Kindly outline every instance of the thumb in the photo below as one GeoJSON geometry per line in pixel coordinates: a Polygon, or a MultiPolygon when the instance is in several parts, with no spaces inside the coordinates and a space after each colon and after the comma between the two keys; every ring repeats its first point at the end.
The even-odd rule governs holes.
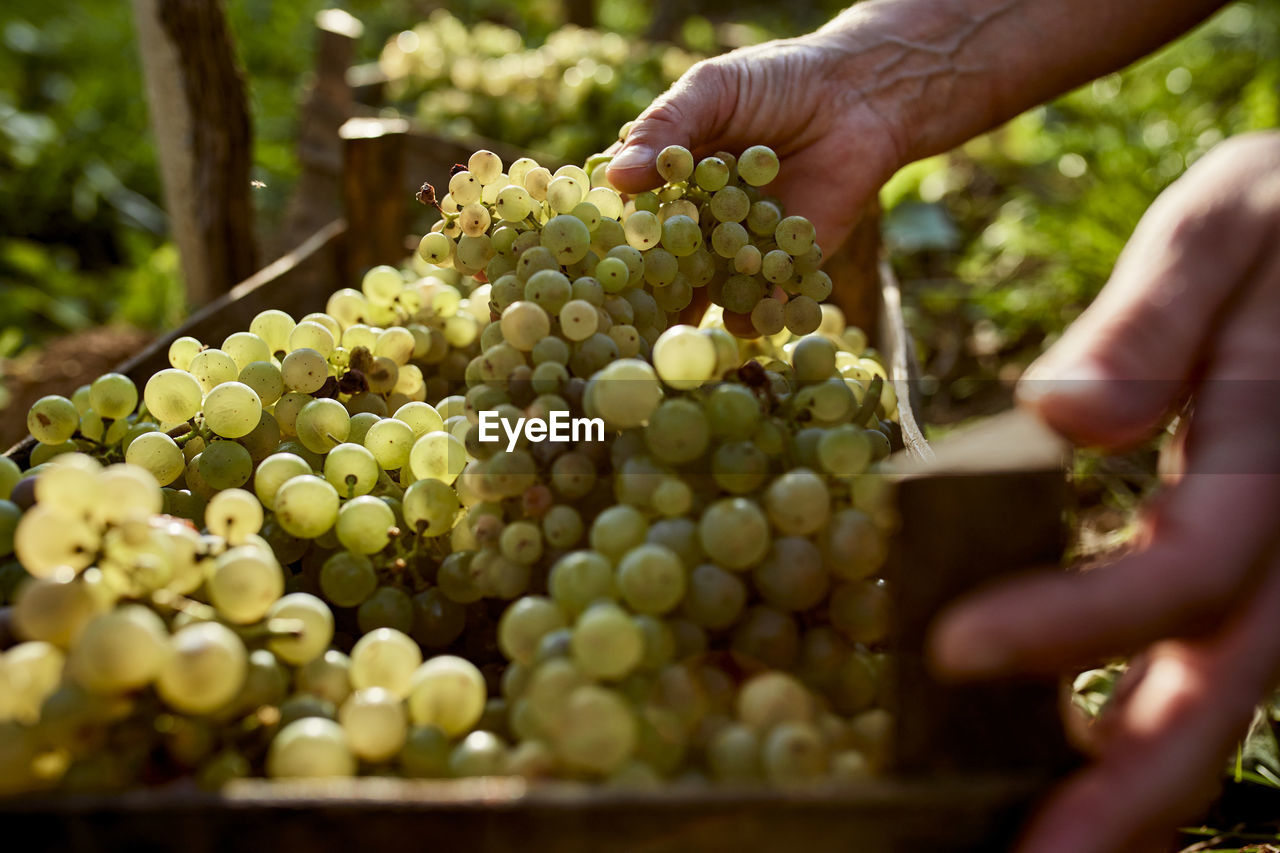
{"type": "Polygon", "coordinates": [[[1079,444],[1123,448],[1147,437],[1179,401],[1211,351],[1212,341],[1234,293],[1245,285],[1258,258],[1268,248],[1267,217],[1251,215],[1247,175],[1241,175],[1221,157],[1208,156],[1201,167],[1192,170],[1159,199],[1141,220],[1105,288],[1095,301],[1052,348],[1027,370],[1018,387],[1019,402],[1037,412],[1048,424],[1079,444]]]}
{"type": "Polygon", "coordinates": [[[712,142],[721,116],[732,115],[733,105],[727,78],[732,72],[722,65],[703,62],[693,67],[638,117],[621,147],[610,163],[607,172],[608,179],[619,191],[630,193],[638,193],[660,185],[662,181],[655,164],[659,151],[670,145],[681,145],[694,152],[712,142]]]}

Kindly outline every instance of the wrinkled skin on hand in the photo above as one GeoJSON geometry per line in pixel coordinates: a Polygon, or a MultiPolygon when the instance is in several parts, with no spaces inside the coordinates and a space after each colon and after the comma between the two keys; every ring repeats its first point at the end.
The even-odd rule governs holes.
{"type": "Polygon", "coordinates": [[[1179,420],[1175,459],[1164,490],[1145,510],[1139,548],[1109,565],[1082,575],[1031,574],[958,604],[942,617],[931,639],[936,668],[953,678],[979,678],[1025,672],[1052,672],[1115,655],[1136,655],[1113,701],[1092,729],[1096,761],[1059,789],[1029,828],[1021,849],[1038,853],[1080,853],[1158,849],[1178,822],[1194,816],[1212,794],[1233,746],[1280,676],[1280,270],[1280,133],[1236,137],[1215,149],[1158,199],[1141,221],[1101,295],[1064,337],[1029,370],[1020,387],[1020,402],[1077,443],[1120,448],[1151,434],[1190,397],[1190,413],[1179,420]]]}
{"type": "Polygon", "coordinates": [[[881,115],[844,69],[845,52],[820,33],[738,50],[697,64],[639,117],[625,145],[618,145],[607,176],[623,192],[640,192],[662,183],[653,163],[659,151],[669,145],[684,145],[699,159],[723,149],[735,153],[752,144],[772,146],[785,165],[769,189],[790,212],[803,214],[815,224],[818,243],[830,257],[857,223],[862,210],[905,157],[894,122],[881,115]]]}

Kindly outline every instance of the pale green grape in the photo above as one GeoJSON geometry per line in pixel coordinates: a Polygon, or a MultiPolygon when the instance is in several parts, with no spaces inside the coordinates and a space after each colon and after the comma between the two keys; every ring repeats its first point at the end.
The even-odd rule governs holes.
{"type": "Polygon", "coordinates": [[[532,210],[533,198],[525,188],[514,183],[499,191],[494,207],[496,212],[502,219],[514,222],[518,222],[526,218],[532,210]]]}
{"type": "Polygon", "coordinates": [[[747,219],[751,205],[750,199],[744,191],[734,186],[727,186],[714,193],[711,199],[710,208],[713,217],[720,222],[740,222],[747,219]]]}
{"type": "Polygon", "coordinates": [[[398,753],[405,744],[408,733],[408,721],[403,702],[397,696],[384,689],[375,687],[355,692],[344,702],[339,710],[338,719],[344,730],[351,750],[361,759],[372,762],[379,762],[388,760],[398,753]]]}
{"type": "Polygon", "coordinates": [[[456,778],[494,776],[502,773],[507,763],[506,744],[498,736],[488,731],[474,731],[461,741],[452,751],[449,757],[450,774],[456,778]]]}
{"type": "Polygon", "coordinates": [[[543,549],[542,534],[537,524],[527,519],[508,523],[499,537],[499,549],[501,554],[508,559],[520,564],[533,564],[541,557],[543,549]]]}
{"type": "Polygon", "coordinates": [[[844,636],[852,642],[871,644],[882,641],[888,634],[890,609],[891,604],[887,588],[882,584],[871,581],[859,581],[839,585],[831,595],[829,609],[831,624],[844,636]]]}
{"type": "Polygon", "coordinates": [[[542,269],[529,276],[521,291],[523,298],[540,306],[547,312],[558,312],[569,299],[573,297],[573,287],[567,277],[557,269],[542,269]]]}
{"type": "Polygon", "coordinates": [[[733,258],[734,273],[752,275],[760,272],[762,264],[762,255],[760,249],[753,245],[748,244],[740,248],[733,258]]]}
{"type": "Polygon", "coordinates": [[[825,431],[817,446],[818,461],[828,473],[842,478],[855,476],[864,472],[872,458],[872,444],[863,430],[848,424],[842,424],[825,431]]]}
{"type": "Polygon", "coordinates": [[[592,378],[588,385],[587,397],[594,404],[595,410],[610,426],[623,429],[641,425],[647,420],[662,398],[662,388],[653,367],[643,360],[635,359],[621,359],[609,364],[607,368],[592,378]]]}
{"type": "Polygon", "coordinates": [[[92,693],[101,694],[121,693],[141,688],[152,682],[160,672],[168,655],[168,635],[163,622],[154,612],[139,604],[125,604],[91,619],[84,627],[73,646],[67,661],[67,673],[82,687],[92,693]]]}
{"type": "Polygon", "coordinates": [[[248,451],[238,443],[231,441],[213,441],[192,460],[202,481],[215,491],[232,488],[237,488],[247,483],[253,472],[253,461],[248,451]]]}
{"type": "Polygon", "coordinates": [[[719,781],[730,783],[756,782],[761,776],[760,737],[751,727],[737,723],[732,723],[725,726],[714,735],[707,748],[707,762],[714,777],[719,781]]]}
{"type": "Polygon", "coordinates": [[[450,259],[454,251],[454,242],[447,236],[438,232],[433,232],[425,235],[420,241],[417,251],[418,256],[424,261],[431,264],[439,265],[443,264],[450,259]]]}
{"type": "Polygon", "coordinates": [[[618,563],[617,584],[622,597],[632,610],[640,614],[661,615],[675,608],[684,596],[686,583],[685,570],[678,556],[668,548],[655,544],[641,544],[628,551],[618,563]]]}
{"type": "Polygon", "coordinates": [[[104,418],[117,419],[126,417],[136,409],[138,401],[138,391],[132,380],[120,373],[107,373],[94,380],[90,387],[90,406],[104,418]]]}
{"type": "Polygon", "coordinates": [[[699,540],[706,554],[719,565],[732,570],[741,570],[752,566],[766,555],[770,541],[769,525],[765,515],[755,503],[744,498],[720,499],[706,508],[699,521],[699,540]]]}
{"type": "MultiPolygon", "coordinates": [[[[188,372],[198,381],[203,393],[207,393],[222,383],[237,380],[239,369],[233,359],[226,353],[218,349],[204,349],[192,359],[188,372]]],[[[163,420],[172,420],[152,410],[156,414],[163,420]]]]}
{"type": "Polygon", "coordinates": [[[433,479],[448,485],[453,483],[466,465],[467,455],[464,443],[447,432],[438,430],[422,435],[414,444],[410,455],[409,466],[415,478],[420,480],[433,479]]]}
{"type": "Polygon", "coordinates": [[[682,390],[696,388],[713,377],[717,361],[715,346],[711,339],[690,326],[677,325],[666,330],[653,345],[653,365],[658,375],[669,386],[682,390]]]}
{"type": "Polygon", "coordinates": [[[413,602],[406,593],[394,587],[380,586],[357,609],[357,623],[360,631],[365,633],[381,628],[392,628],[407,634],[413,629],[415,613],[413,602]]]}
{"type": "Polygon", "coordinates": [[[273,637],[268,643],[270,650],[283,662],[297,666],[304,665],[324,654],[334,634],[334,618],[328,606],[320,599],[306,593],[291,593],[280,598],[271,605],[266,615],[269,620],[291,620],[301,627],[299,635],[286,637],[273,637]]]}
{"type": "Polygon", "coordinates": [[[69,648],[92,618],[101,610],[100,603],[87,584],[78,579],[38,577],[21,585],[18,590],[13,611],[13,622],[16,634],[21,638],[32,641],[45,641],[64,649],[69,648]]]}
{"type": "Polygon", "coordinates": [[[498,645],[508,660],[525,665],[533,664],[541,640],[551,632],[564,628],[566,624],[564,613],[556,602],[551,599],[538,596],[526,596],[517,600],[507,608],[498,624],[498,645]]]}
{"type": "Polygon", "coordinates": [[[327,481],[317,476],[307,474],[293,477],[280,485],[273,498],[273,507],[277,521],[284,530],[294,536],[308,539],[317,538],[332,528],[336,521],[339,505],[339,494],[327,481]]]}
{"type": "Polygon", "coordinates": [[[562,335],[569,341],[582,341],[594,334],[598,327],[598,312],[592,304],[583,300],[574,299],[565,303],[559,314],[562,335]]]}
{"type": "Polygon", "coordinates": [[[708,157],[701,160],[694,169],[693,177],[698,187],[709,192],[715,192],[723,188],[727,183],[730,176],[729,168],[725,161],[717,157],[708,157]]]}
{"type": "Polygon", "coordinates": [[[767,603],[782,610],[797,611],[806,610],[818,604],[826,595],[828,584],[821,552],[808,538],[794,536],[776,538],[768,555],[753,571],[756,588],[767,603]]]}
{"type": "Polygon", "coordinates": [[[484,711],[487,693],[483,675],[471,662],[457,656],[441,655],[422,663],[412,675],[408,701],[409,712],[414,725],[435,726],[450,737],[457,737],[471,730],[480,719],[484,711]]]}
{"type": "Polygon", "coordinates": [[[813,719],[815,712],[813,698],[802,684],[790,674],[777,671],[767,671],[754,676],[744,684],[738,694],[736,706],[738,720],[758,732],[763,732],[785,723],[806,723],[813,719]]]}
{"type": "Polygon", "coordinates": [[[167,351],[168,363],[174,368],[186,371],[194,357],[205,347],[198,339],[190,336],[183,336],[174,340],[170,345],[167,351]]]}
{"type": "Polygon", "coordinates": [[[590,232],[585,224],[579,219],[571,215],[563,214],[551,218],[543,227],[541,233],[541,245],[549,251],[557,262],[563,265],[573,264],[585,257],[591,242],[590,232]]]}
{"type": "Polygon", "coordinates": [[[373,349],[373,355],[390,358],[399,365],[407,365],[414,352],[415,346],[415,340],[412,332],[405,328],[397,326],[385,330],[378,336],[373,349]]]}
{"type": "Polygon", "coordinates": [[[676,183],[687,180],[694,173],[694,158],[687,148],[677,145],[671,145],[662,149],[659,153],[656,160],[656,167],[661,177],[669,183],[676,183]]]}
{"type": "Polygon", "coordinates": [[[238,369],[242,370],[249,364],[256,361],[270,361],[273,353],[265,341],[257,335],[247,332],[236,332],[227,337],[224,341],[221,349],[235,361],[238,369]]]}
{"type": "Polygon", "coordinates": [[[662,247],[677,257],[682,257],[690,255],[702,245],[702,235],[696,221],[685,215],[675,215],[666,219],[662,224],[662,247]]]}
{"type": "Polygon", "coordinates": [[[350,660],[348,656],[336,650],[329,650],[298,668],[295,677],[297,691],[321,698],[335,705],[340,705],[352,691],[349,675],[350,667],[350,660]]]}
{"type": "Polygon", "coordinates": [[[564,703],[559,734],[554,745],[558,756],[570,767],[595,773],[606,774],[616,770],[631,756],[636,747],[638,736],[636,720],[626,702],[618,692],[593,685],[584,685],[573,690],[564,703]]]}
{"type": "Polygon", "coordinates": [[[88,517],[98,509],[102,501],[101,466],[95,461],[81,454],[64,455],[40,474],[35,483],[35,499],[50,510],[56,508],[62,514],[88,517]]]}
{"type": "Polygon", "coordinates": [[[81,416],[75,405],[65,397],[51,395],[40,398],[29,410],[27,418],[27,427],[32,436],[44,444],[55,445],[68,441],[75,433],[80,424],[81,416]]]}
{"type": "Polygon", "coordinates": [[[581,514],[571,506],[564,504],[558,504],[551,507],[541,519],[542,532],[548,544],[553,548],[562,550],[573,547],[580,542],[585,530],[581,514]]]}
{"type": "Polygon", "coordinates": [[[548,577],[548,587],[552,597],[566,613],[574,617],[595,601],[613,599],[616,595],[613,573],[613,569],[608,560],[595,551],[582,550],[566,554],[555,562],[548,577]]]}
{"type": "Polygon", "coordinates": [[[789,785],[811,783],[821,778],[827,770],[827,748],[817,727],[807,723],[785,722],[777,726],[766,735],[761,751],[762,761],[767,779],[775,785],[789,785]]]}
{"type": "Polygon", "coordinates": [[[281,362],[281,375],[286,388],[304,394],[310,394],[320,389],[329,376],[329,366],[324,354],[310,348],[293,349],[281,362]]]}
{"type": "Polygon", "coordinates": [[[701,456],[707,449],[710,438],[710,427],[702,406],[690,399],[674,399],[665,401],[654,410],[644,433],[646,444],[655,457],[664,462],[675,464],[690,462],[701,456]]]}
{"type": "Polygon", "coordinates": [[[210,601],[223,617],[236,624],[247,624],[260,620],[284,591],[284,574],[269,550],[252,545],[233,547],[217,557],[207,583],[210,601]]]}
{"type": "Polygon", "coordinates": [[[644,542],[648,527],[648,521],[641,512],[632,506],[622,504],[607,508],[596,517],[590,529],[590,541],[593,549],[616,563],[630,550],[644,542]]]}
{"type": "Polygon", "coordinates": [[[720,630],[732,626],[742,614],[748,594],[746,587],[737,575],[712,564],[704,564],[697,567],[689,576],[688,589],[683,604],[683,613],[697,624],[707,629],[720,630]]]}
{"type": "Polygon", "coordinates": [[[8,500],[12,493],[13,487],[24,477],[21,468],[9,457],[0,455],[0,499],[8,500]]]}
{"type": "Polygon", "coordinates": [[[14,549],[19,561],[29,574],[38,578],[54,577],[63,566],[77,573],[93,563],[100,541],[97,530],[83,518],[66,514],[55,505],[41,503],[24,513],[14,535],[14,549]]]}
{"type": "Polygon", "coordinates": [[[797,468],[776,477],[764,494],[764,504],[773,525],[784,535],[801,536],[812,534],[822,528],[830,515],[830,495],[824,480],[813,471],[803,468],[797,468]]]}
{"type": "Polygon", "coordinates": [[[256,315],[250,324],[249,332],[261,338],[268,346],[273,354],[289,351],[288,342],[289,336],[296,324],[293,318],[285,312],[275,309],[268,309],[256,315]]]}
{"type": "Polygon", "coordinates": [[[530,351],[537,342],[550,334],[550,319],[544,309],[533,302],[517,301],[509,306],[503,311],[500,321],[500,326],[504,339],[517,349],[526,352],[530,351]]]}
{"type": "Polygon", "coordinates": [[[822,318],[820,306],[810,297],[803,295],[797,295],[790,298],[784,307],[784,319],[787,329],[793,334],[798,336],[811,334],[818,329],[822,318]]]}
{"type": "Polygon", "coordinates": [[[358,554],[374,554],[385,548],[390,540],[391,529],[396,525],[394,511],[382,499],[366,495],[345,502],[339,510],[335,531],[338,539],[344,548],[358,554]]]}
{"type": "Polygon", "coordinates": [[[662,224],[656,215],[648,211],[638,210],[627,217],[624,223],[624,231],[628,243],[632,248],[643,251],[659,245],[662,237],[662,224]]]}
{"type": "Polygon", "coordinates": [[[437,410],[427,403],[414,401],[407,403],[398,408],[393,416],[397,420],[404,422],[410,426],[416,439],[428,433],[441,430],[443,426],[443,419],[437,410]]]}
{"type": "Polygon", "coordinates": [[[253,390],[257,395],[261,405],[269,406],[277,402],[284,392],[285,388],[280,368],[268,360],[249,362],[241,371],[239,375],[239,382],[244,384],[253,390]]]}
{"type": "Polygon", "coordinates": [[[256,392],[249,386],[237,381],[226,381],[209,391],[204,400],[204,411],[205,423],[216,433],[225,438],[240,438],[249,434],[258,424],[262,411],[262,404],[256,392]]]}
{"type": "Polygon", "coordinates": [[[332,399],[315,399],[302,407],[297,416],[295,423],[295,428],[299,442],[310,451],[318,453],[325,453],[347,440],[350,432],[350,415],[342,404],[332,399]]]}
{"type": "Polygon", "coordinates": [[[232,545],[245,544],[251,534],[259,533],[264,520],[263,506],[253,493],[239,489],[229,489],[220,492],[212,498],[206,506],[205,515],[206,526],[210,533],[221,537],[232,545]]]}
{"type": "Polygon", "coordinates": [[[457,492],[442,480],[428,478],[419,480],[410,485],[405,492],[402,503],[405,520],[410,529],[421,535],[436,537],[446,534],[451,530],[461,507],[457,492]]]}
{"type": "Polygon", "coordinates": [[[835,512],[821,534],[826,567],[834,576],[847,580],[861,580],[875,573],[883,564],[887,556],[887,544],[883,535],[876,527],[870,516],[858,509],[845,508],[835,512]]]}
{"type": "Polygon", "coordinates": [[[780,165],[778,157],[771,148],[761,145],[756,145],[748,148],[739,156],[737,163],[737,172],[744,182],[752,186],[764,186],[775,179],[779,171],[780,165]]]}
{"type": "Polygon", "coordinates": [[[624,678],[639,664],[643,653],[643,637],[633,618],[614,603],[605,601],[590,605],[578,618],[574,627],[571,645],[573,660],[584,672],[594,678],[612,680],[624,678]]]}
{"type": "Polygon", "coordinates": [[[268,457],[259,464],[254,476],[254,490],[259,500],[266,509],[273,510],[275,506],[275,498],[280,486],[294,477],[312,474],[312,469],[306,461],[291,453],[277,453],[268,457]]]}
{"type": "Polygon", "coordinates": [[[342,497],[350,498],[369,493],[377,483],[380,472],[379,465],[371,452],[359,444],[345,443],[336,446],[326,455],[324,467],[324,477],[342,497]]]}
{"type": "Polygon", "coordinates": [[[356,607],[368,598],[377,587],[377,578],[371,561],[366,555],[344,551],[340,551],[327,559],[321,569],[319,580],[320,588],[326,599],[339,607],[356,607]]]}
{"type": "Polygon", "coordinates": [[[169,641],[169,654],[156,679],[156,690],[162,700],[173,709],[186,714],[208,714],[220,709],[237,696],[244,682],[247,669],[247,653],[242,641],[233,631],[216,622],[203,622],[186,626],[176,631],[169,641]]]}
{"type": "Polygon", "coordinates": [[[266,763],[267,774],[274,778],[320,778],[347,777],[356,774],[357,763],[343,728],[332,720],[316,717],[306,717],[286,724],[272,740],[266,763]]]}

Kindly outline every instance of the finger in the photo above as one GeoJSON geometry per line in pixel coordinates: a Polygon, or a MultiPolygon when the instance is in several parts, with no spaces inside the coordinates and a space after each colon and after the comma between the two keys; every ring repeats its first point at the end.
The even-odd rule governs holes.
{"type": "Polygon", "coordinates": [[[713,65],[705,62],[695,66],[638,116],[623,144],[608,166],[607,175],[610,182],[621,192],[638,193],[660,185],[662,181],[655,164],[658,153],[668,145],[680,145],[693,150],[701,143],[715,137],[717,127],[723,125],[736,106],[736,96],[729,79],[734,73],[732,65],[713,65]]]}
{"type": "Polygon", "coordinates": [[[1249,578],[1275,541],[1274,520],[1280,501],[1280,442],[1275,441],[1274,426],[1280,416],[1280,381],[1264,378],[1280,366],[1280,345],[1273,331],[1280,326],[1280,257],[1271,268],[1258,271],[1263,284],[1246,292],[1212,352],[1211,378],[1202,383],[1186,434],[1186,463],[1180,480],[1156,502],[1146,518],[1147,546],[1104,568],[1074,577],[1057,573],[1023,578],[958,606],[940,620],[933,639],[940,671],[959,676],[1030,670],[1047,670],[1132,650],[1164,636],[1192,633],[1205,628],[1238,597],[1248,593],[1249,578]]]}
{"type": "Polygon", "coordinates": [[[1162,195],[1142,219],[1102,293],[1054,347],[1028,371],[1018,391],[1021,401],[1038,411],[1054,427],[1080,443],[1113,446],[1129,444],[1146,436],[1184,391],[1183,381],[1201,359],[1234,289],[1265,254],[1275,251],[1270,211],[1280,190],[1280,135],[1260,134],[1225,142],[1162,195]]]}
{"type": "Polygon", "coordinates": [[[1039,853],[1091,853],[1137,849],[1137,839],[1169,835],[1172,827],[1201,808],[1214,791],[1223,760],[1245,729],[1256,705],[1276,678],[1280,656],[1280,633],[1274,630],[1274,620],[1280,612],[1280,561],[1271,561],[1268,580],[1235,623],[1210,639],[1198,642],[1170,641],[1153,648],[1150,662],[1136,687],[1120,701],[1115,729],[1102,762],[1082,772],[1062,788],[1029,826],[1021,850],[1039,853]]]}

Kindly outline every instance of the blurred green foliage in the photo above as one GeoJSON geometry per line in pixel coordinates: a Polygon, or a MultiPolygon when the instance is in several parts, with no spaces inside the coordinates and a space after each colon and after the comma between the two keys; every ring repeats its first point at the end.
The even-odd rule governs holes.
{"type": "MultiPolygon", "coordinates": [[[[1056,336],[1097,292],[1135,222],[1155,196],[1217,141],[1232,134],[1275,125],[1280,104],[1280,11],[1274,4],[1236,3],[1192,35],[1132,68],[1068,95],[955,152],[906,168],[886,189],[886,233],[909,291],[912,321],[928,371],[937,379],[936,411],[1006,394],[1009,380],[1056,336]]],[[[0,357],[57,332],[117,319],[154,327],[171,324],[184,310],[173,252],[163,241],[164,221],[129,6],[117,0],[82,0],[73,8],[35,0],[8,0],[0,14],[0,316],[0,357]]],[[[255,178],[267,185],[255,195],[264,232],[278,224],[297,169],[294,146],[296,107],[313,65],[315,11],[340,5],[366,23],[361,60],[373,59],[389,36],[445,7],[467,24],[490,21],[517,27],[528,43],[539,43],[566,20],[563,0],[484,0],[447,4],[430,0],[299,0],[227,0],[227,10],[249,83],[255,130],[255,178]]],[[[703,0],[673,6],[683,19],[672,36],[685,48],[702,52],[808,31],[839,10],[839,0],[789,4],[703,0]]],[[[599,25],[632,38],[649,33],[665,4],[626,0],[595,0],[599,25]]]]}
{"type": "Polygon", "coordinates": [[[910,293],[912,327],[922,347],[922,364],[935,381],[936,416],[970,413],[1003,404],[1015,375],[1059,335],[1098,292],[1139,218],[1159,193],[1216,144],[1230,135],[1276,126],[1280,113],[1280,9],[1273,3],[1236,3],[1191,34],[1124,71],[1099,80],[1016,119],[957,151],[908,167],[885,188],[886,236],[910,293]]]}

